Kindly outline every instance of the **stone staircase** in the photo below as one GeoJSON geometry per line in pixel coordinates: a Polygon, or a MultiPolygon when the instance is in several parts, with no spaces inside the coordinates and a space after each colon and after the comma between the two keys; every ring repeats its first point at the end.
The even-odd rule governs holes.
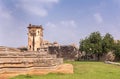
{"type": "Polygon", "coordinates": [[[49,68],[54,68],[59,65],[63,63],[63,59],[61,58],[57,58],[56,55],[51,55],[46,52],[16,52],[18,53],[12,52],[6,52],[2,51],[1,53],[0,51],[0,72],[11,72],[26,71],[32,69],[37,69],[35,68],[39,69],[43,68],[42,69],[46,68],[51,69],[49,68]]]}

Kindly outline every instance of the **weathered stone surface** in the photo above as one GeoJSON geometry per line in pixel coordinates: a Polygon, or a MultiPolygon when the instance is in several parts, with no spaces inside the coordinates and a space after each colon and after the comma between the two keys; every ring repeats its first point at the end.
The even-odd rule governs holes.
{"type": "Polygon", "coordinates": [[[49,53],[52,54],[56,54],[58,58],[61,57],[59,58],[64,58],[64,60],[76,60],[77,59],[80,52],[79,51],[76,47],[68,45],[69,46],[50,46],[48,49],[49,53]]]}
{"type": "Polygon", "coordinates": [[[60,64],[54,72],[55,73],[62,73],[67,74],[65,73],[70,74],[74,73],[73,69],[73,65],[71,64],[61,64],[61,66],[60,64]]]}
{"type": "Polygon", "coordinates": [[[21,71],[23,72],[5,72],[0,74],[0,79],[7,79],[11,77],[13,77],[19,75],[27,75],[25,74],[34,75],[41,75],[51,73],[60,73],[67,74],[65,73],[70,74],[74,73],[73,72],[73,65],[69,64],[62,64],[56,67],[50,68],[43,69],[45,68],[37,69],[32,69],[28,71],[23,71],[25,72],[21,71]]]}
{"type": "Polygon", "coordinates": [[[106,61],[114,61],[115,57],[116,56],[112,53],[114,52],[108,52],[105,58],[106,61]]]}
{"type": "Polygon", "coordinates": [[[42,25],[33,25],[29,24],[28,29],[28,50],[31,51],[36,51],[41,47],[43,39],[43,30],[42,25]]]}
{"type": "Polygon", "coordinates": [[[47,40],[44,40],[43,37],[43,29],[42,25],[33,25],[29,24],[28,29],[28,51],[48,51],[48,47],[51,46],[58,46],[60,45],[56,42],[51,43],[47,40]]]}
{"type": "Polygon", "coordinates": [[[19,49],[10,47],[0,46],[0,52],[4,51],[5,52],[9,51],[10,52],[20,52],[20,50],[19,49]]]}
{"type": "Polygon", "coordinates": [[[120,66],[120,63],[108,61],[105,61],[106,64],[111,64],[120,66]]]}
{"type": "Polygon", "coordinates": [[[14,72],[23,71],[27,71],[31,69],[38,68],[49,68],[57,66],[63,63],[63,59],[61,58],[56,58],[56,55],[52,55],[42,52],[21,52],[17,53],[13,52],[0,52],[0,73],[7,72],[14,72]]]}

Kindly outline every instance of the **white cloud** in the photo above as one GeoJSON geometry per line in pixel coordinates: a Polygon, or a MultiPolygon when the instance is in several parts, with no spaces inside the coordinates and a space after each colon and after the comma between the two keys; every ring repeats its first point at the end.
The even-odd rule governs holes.
{"type": "Polygon", "coordinates": [[[62,21],[54,23],[50,22],[47,23],[44,28],[46,30],[44,32],[45,36],[44,34],[45,38],[46,39],[47,39],[53,42],[56,41],[57,41],[61,44],[67,44],[65,45],[73,43],[78,43],[79,39],[79,37],[77,36],[79,36],[77,24],[74,20],[68,20],[66,21],[62,21]]]}
{"type": "Polygon", "coordinates": [[[95,12],[94,17],[97,23],[98,22],[100,25],[103,21],[103,19],[100,13],[96,13],[95,12]]]}
{"type": "Polygon", "coordinates": [[[19,0],[18,4],[16,5],[19,7],[28,14],[35,15],[42,17],[44,17],[48,15],[48,9],[50,8],[55,4],[59,2],[59,0],[19,0]]]}
{"type": "MultiPolygon", "coordinates": [[[[9,26],[9,25],[12,21],[13,19],[13,15],[12,17],[11,13],[2,2],[1,0],[0,3],[0,26],[3,32],[3,28],[9,26]]],[[[1,31],[1,33],[2,33],[2,32],[1,31]]]]}
{"type": "Polygon", "coordinates": [[[3,24],[1,21],[6,20],[11,20],[12,18],[11,12],[10,12],[2,2],[1,0],[0,2],[0,22],[1,22],[0,25],[2,23],[3,24]]]}
{"type": "Polygon", "coordinates": [[[13,16],[11,11],[10,10],[7,6],[8,5],[4,4],[2,0],[0,0],[0,46],[7,46],[16,47],[20,45],[25,45],[25,38],[24,40],[25,36],[24,34],[25,32],[24,28],[25,29],[24,27],[23,29],[24,25],[24,24],[16,19],[15,16],[13,16]],[[20,26],[22,26],[22,30],[21,27],[20,26]]]}
{"type": "MultiPolygon", "coordinates": [[[[9,27],[9,25],[10,27],[13,22],[13,15],[12,17],[11,13],[6,7],[3,3],[4,2],[0,1],[0,38],[1,36],[0,41],[0,45],[3,45],[5,40],[5,35],[7,38],[6,34],[5,34],[8,29],[11,29],[9,27]]],[[[9,34],[8,32],[7,36],[9,34]]]]}
{"type": "Polygon", "coordinates": [[[52,28],[56,28],[56,24],[54,24],[50,22],[49,22],[45,25],[48,27],[52,28]]]}
{"type": "Polygon", "coordinates": [[[61,21],[61,24],[65,26],[72,27],[76,27],[76,24],[74,20],[71,20],[67,21],[61,21]]]}

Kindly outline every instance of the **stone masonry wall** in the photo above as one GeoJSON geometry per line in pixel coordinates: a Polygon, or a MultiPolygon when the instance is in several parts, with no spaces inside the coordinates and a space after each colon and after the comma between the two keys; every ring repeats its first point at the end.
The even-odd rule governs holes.
{"type": "Polygon", "coordinates": [[[65,60],[77,60],[79,56],[79,52],[80,53],[76,47],[68,45],[69,46],[52,46],[48,48],[49,53],[52,54],[56,54],[58,58],[63,58],[65,60]]]}

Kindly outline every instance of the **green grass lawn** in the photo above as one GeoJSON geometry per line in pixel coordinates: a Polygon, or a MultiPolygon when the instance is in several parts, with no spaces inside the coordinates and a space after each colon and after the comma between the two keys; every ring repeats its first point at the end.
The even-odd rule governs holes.
{"type": "Polygon", "coordinates": [[[33,76],[27,75],[20,75],[10,79],[120,79],[120,66],[113,65],[102,63],[104,62],[77,62],[73,61],[75,62],[67,62],[65,63],[69,63],[73,64],[74,68],[74,74],[59,74],[61,73],[56,74],[52,74],[52,73],[45,75],[38,75],[40,76],[32,75],[33,76]]]}

